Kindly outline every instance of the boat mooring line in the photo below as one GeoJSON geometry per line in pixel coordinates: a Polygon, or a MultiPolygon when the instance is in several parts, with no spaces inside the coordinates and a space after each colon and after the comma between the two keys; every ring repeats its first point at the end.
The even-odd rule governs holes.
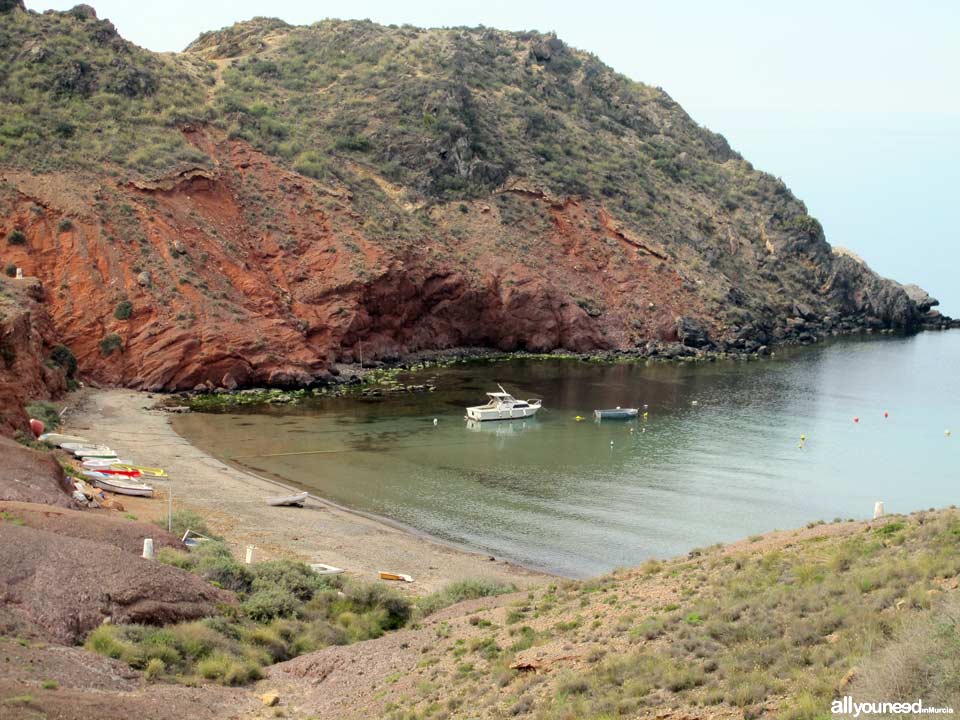
{"type": "MultiPolygon", "coordinates": [[[[370,452],[377,448],[363,449],[349,448],[351,449],[317,450],[248,455],[238,455],[230,456],[234,460],[256,458],[264,458],[307,455],[370,452]]],[[[417,445],[408,445],[391,448],[387,451],[405,450],[408,449],[418,449],[428,447],[440,447],[462,445],[469,445],[473,441],[466,441],[462,442],[436,443],[417,445]]]]}

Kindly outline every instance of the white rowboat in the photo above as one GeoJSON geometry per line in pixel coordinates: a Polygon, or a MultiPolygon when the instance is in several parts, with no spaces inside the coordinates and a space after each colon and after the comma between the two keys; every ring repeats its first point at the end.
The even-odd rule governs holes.
{"type": "Polygon", "coordinates": [[[57,433],[46,433],[38,437],[39,441],[62,447],[66,443],[72,443],[89,446],[91,442],[87,439],[79,436],[66,435],[57,433]]]}
{"type": "Polygon", "coordinates": [[[125,495],[149,497],[153,495],[153,488],[150,486],[116,477],[88,471],[83,474],[90,479],[94,485],[108,492],[125,495]]]}
{"type": "Polygon", "coordinates": [[[270,506],[293,506],[302,507],[309,495],[309,492],[302,492],[292,495],[279,497],[267,498],[266,501],[270,506]]]}

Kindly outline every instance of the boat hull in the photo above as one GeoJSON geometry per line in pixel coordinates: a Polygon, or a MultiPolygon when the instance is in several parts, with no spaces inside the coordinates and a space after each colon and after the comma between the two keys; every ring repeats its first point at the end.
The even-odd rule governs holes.
{"type": "Polygon", "coordinates": [[[281,497],[267,498],[268,505],[273,506],[302,506],[309,496],[309,492],[304,492],[293,495],[281,497]]]}
{"type": "Polygon", "coordinates": [[[118,481],[120,480],[115,481],[109,478],[95,478],[91,478],[94,485],[105,491],[117,494],[132,496],[151,497],[154,489],[150,486],[118,481]]]}
{"type": "Polygon", "coordinates": [[[618,408],[614,409],[594,410],[595,418],[599,420],[606,419],[630,419],[635,418],[639,415],[639,410],[634,408],[618,408]]]}
{"type": "Polygon", "coordinates": [[[535,415],[541,407],[539,404],[531,404],[526,407],[517,407],[506,409],[502,409],[479,407],[473,407],[467,408],[467,418],[481,422],[518,419],[531,417],[535,415]]]}

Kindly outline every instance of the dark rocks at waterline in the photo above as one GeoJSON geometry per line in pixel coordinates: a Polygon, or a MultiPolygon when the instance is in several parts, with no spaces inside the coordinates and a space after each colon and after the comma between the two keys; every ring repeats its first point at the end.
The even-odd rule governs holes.
{"type": "Polygon", "coordinates": [[[679,317],[676,322],[676,326],[677,338],[682,345],[693,348],[708,348],[713,346],[708,333],[702,324],[691,318],[687,317],[679,317]]]}

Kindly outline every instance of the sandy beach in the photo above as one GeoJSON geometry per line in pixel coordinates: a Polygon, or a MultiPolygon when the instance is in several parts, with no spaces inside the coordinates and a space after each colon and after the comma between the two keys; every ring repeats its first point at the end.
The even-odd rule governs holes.
{"type": "Polygon", "coordinates": [[[145,521],[165,517],[167,510],[166,491],[172,491],[174,509],[187,508],[204,516],[211,530],[225,537],[240,558],[249,544],[255,546],[257,559],[289,557],[343,568],[349,576],[371,580],[381,569],[411,575],[415,582],[402,588],[417,595],[432,592],[453,581],[470,578],[486,578],[526,587],[548,582],[552,577],[497,559],[459,549],[366,515],[356,513],[312,495],[302,509],[267,506],[266,497],[288,494],[283,484],[236,469],[190,444],[171,428],[171,415],[154,407],[163,397],[122,389],[100,390],[86,389],[69,397],[63,432],[79,434],[117,450],[122,457],[139,464],[163,467],[169,475],[169,481],[156,481],[157,496],[151,499],[121,498],[125,511],[145,521]]]}

